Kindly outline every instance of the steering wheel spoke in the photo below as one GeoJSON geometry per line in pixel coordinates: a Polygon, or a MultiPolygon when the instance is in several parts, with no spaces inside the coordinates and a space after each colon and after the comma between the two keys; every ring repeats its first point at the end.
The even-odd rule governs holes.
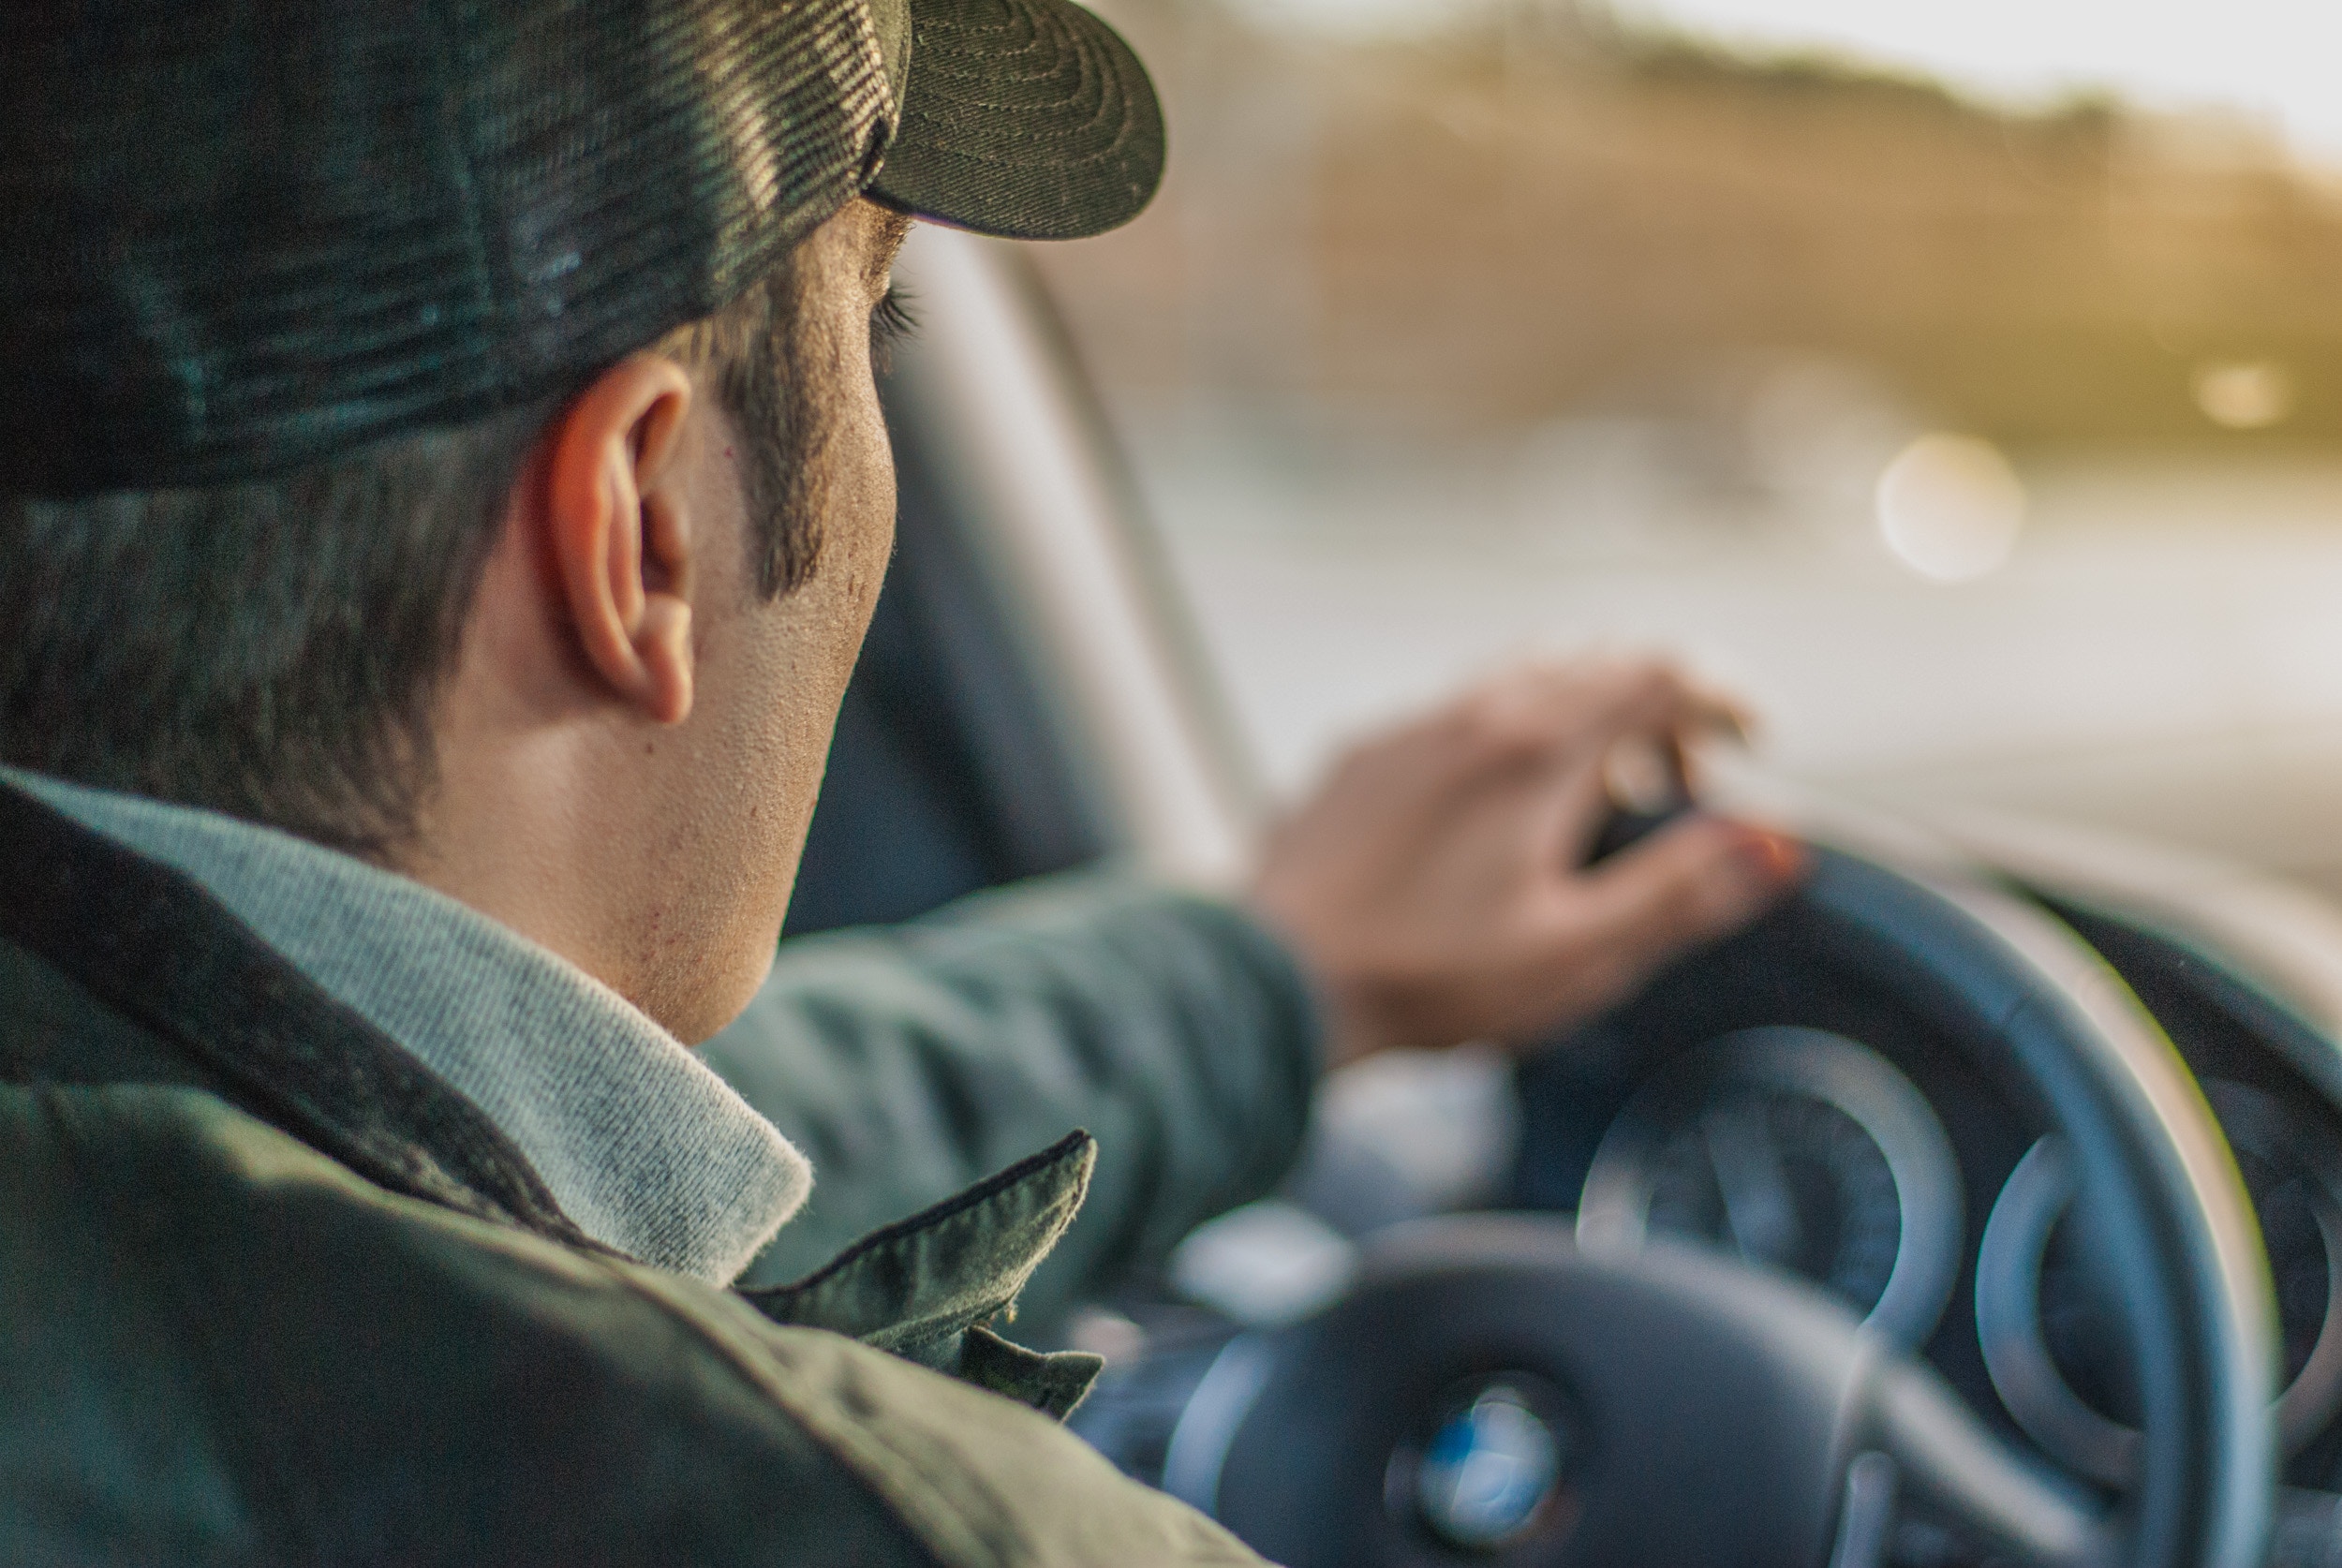
{"type": "Polygon", "coordinates": [[[1834,1568],[1870,1568],[1886,1561],[1883,1550],[1891,1531],[1877,1529],[1878,1551],[1850,1556],[1850,1548],[1864,1547],[1874,1532],[1868,1519],[1883,1509],[1890,1526],[1897,1514],[1917,1506],[1970,1540],[1981,1556],[2059,1568],[2082,1568],[2114,1561],[2116,1533],[2092,1498],[2012,1448],[1989,1429],[1931,1368],[1907,1358],[1880,1363],[1870,1385],[1867,1444],[1848,1465],[1834,1568]]]}

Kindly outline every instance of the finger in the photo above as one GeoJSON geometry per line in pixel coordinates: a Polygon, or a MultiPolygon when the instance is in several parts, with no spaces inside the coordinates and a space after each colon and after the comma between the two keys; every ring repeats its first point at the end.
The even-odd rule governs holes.
{"type": "Polygon", "coordinates": [[[1759,724],[1751,707],[1734,696],[1710,688],[1698,688],[1692,690],[1682,732],[1687,738],[1696,736],[1724,740],[1744,746],[1752,743],[1759,724]]]}
{"type": "Polygon", "coordinates": [[[1483,741],[1479,762],[1482,766],[1519,762],[1565,764],[1601,754],[1626,733],[1646,733],[1653,737],[1697,721],[1703,710],[1696,691],[1673,667],[1656,660],[1593,667],[1527,667],[1475,693],[1469,715],[1483,741]]]}
{"type": "MultiPolygon", "coordinates": [[[[1490,777],[1542,760],[1552,748],[1557,735],[1571,732],[1566,717],[1554,712],[1556,693],[1548,688],[1553,672],[1533,668],[1518,668],[1470,688],[1436,706],[1364,737],[1345,749],[1328,778],[1335,787],[1368,787],[1386,799],[1410,798],[1417,807],[1445,811],[1457,791],[1475,787],[1490,777]]],[[[1606,677],[1598,688],[1582,680],[1561,694],[1580,705],[1601,699],[1614,682],[1606,677]]]]}
{"type": "Polygon", "coordinates": [[[1511,665],[1474,684],[1440,708],[1478,704],[1493,712],[1511,712],[1535,724],[1568,723],[1591,705],[1599,705],[1608,693],[1654,685],[1680,694],[1686,729],[1714,732],[1745,740],[1754,730],[1752,711],[1739,698],[1717,686],[1687,676],[1674,660],[1659,657],[1574,661],[1534,661],[1511,665]]]}
{"type": "MultiPolygon", "coordinates": [[[[1613,734],[1600,762],[1612,803],[1623,809],[1666,815],[1698,799],[1698,753],[1703,743],[1720,739],[1745,746],[1754,725],[1746,707],[1715,689],[1689,682],[1670,667],[1661,666],[1662,683],[1648,689],[1647,700],[1639,709],[1631,704],[1613,713],[1605,728],[1593,733],[1592,744],[1602,744],[1604,732],[1613,734]]],[[[1588,827],[1589,834],[1599,829],[1598,819],[1588,827]]]]}
{"type": "Polygon", "coordinates": [[[1627,989],[1684,949],[1735,931],[1765,910],[1802,877],[1809,860],[1801,845],[1787,836],[1727,819],[1697,817],[1680,821],[1612,858],[1585,876],[1581,888],[1591,935],[1581,926],[1580,939],[1612,955],[1618,970],[1612,984],[1627,989]]]}
{"type": "Polygon", "coordinates": [[[1611,764],[1638,747],[1665,767],[1678,717],[1694,712],[1695,692],[1669,665],[1646,661],[1590,669],[1521,668],[1475,692],[1465,722],[1477,728],[1462,747],[1441,802],[1443,809],[1509,817],[1528,864],[1557,879],[1579,870],[1614,804],[1611,764]]]}
{"type": "Polygon", "coordinates": [[[1682,736],[1685,726],[1717,711],[1671,670],[1663,666],[1630,672],[1620,685],[1604,695],[1604,706],[1586,716],[1567,745],[1555,747],[1542,758],[1546,800],[1534,820],[1536,863],[1561,875],[1578,870],[1613,809],[1621,807],[1665,814],[1692,802],[1692,778],[1682,736]]]}
{"type": "Polygon", "coordinates": [[[1649,815],[1668,815],[1691,803],[1693,797],[1685,747],[1677,735],[1671,732],[1656,739],[1630,735],[1609,749],[1601,765],[1610,803],[1623,810],[1649,815]]]}
{"type": "MultiPolygon", "coordinates": [[[[1599,762],[1623,737],[1648,737],[1655,747],[1680,746],[1679,736],[1701,729],[1741,733],[1745,718],[1732,703],[1689,682],[1666,661],[1648,659],[1594,665],[1530,664],[1511,667],[1421,715],[1368,737],[1346,750],[1328,780],[1341,791],[1368,787],[1386,804],[1410,803],[1416,812],[1447,810],[1458,793],[1477,789],[1523,770],[1548,772],[1555,788],[1579,795],[1578,769],[1599,762]]],[[[1566,823],[1582,814],[1557,802],[1555,809],[1566,823]]]]}
{"type": "Polygon", "coordinates": [[[1583,875],[1554,906],[1551,926],[1534,967],[1535,982],[1490,1007],[1505,1022],[1484,1032],[1490,1038],[1528,1046],[1631,998],[1662,966],[1695,945],[1727,935],[1769,909],[1802,878],[1809,861],[1802,848],[1787,836],[1729,820],[1701,817],[1680,821],[1583,875]]]}
{"type": "Polygon", "coordinates": [[[1574,878],[1581,872],[1604,827],[1617,807],[1611,781],[1605,762],[1589,761],[1555,770],[1555,776],[1543,786],[1543,802],[1528,820],[1530,864],[1553,878],[1574,878]]]}
{"type": "Polygon", "coordinates": [[[1573,714],[1569,695],[1558,694],[1547,721],[1554,726],[1555,737],[1575,750],[1611,749],[1623,742],[1644,742],[1655,748],[1679,748],[1704,736],[1745,741],[1752,722],[1745,710],[1727,696],[1691,681],[1671,664],[1654,663],[1618,668],[1598,686],[1579,686],[1573,714]]]}

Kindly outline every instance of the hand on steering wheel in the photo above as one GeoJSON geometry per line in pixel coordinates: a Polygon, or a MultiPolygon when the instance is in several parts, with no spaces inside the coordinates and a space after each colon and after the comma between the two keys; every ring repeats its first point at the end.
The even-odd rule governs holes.
{"type": "Polygon", "coordinates": [[[1802,851],[1785,836],[1726,820],[1691,815],[1591,867],[1588,855],[1611,811],[1610,763],[1623,751],[1662,756],[1679,774],[1684,750],[1700,731],[1739,731],[1739,714],[1661,663],[1518,668],[1350,750],[1321,789],[1270,835],[1252,894],[1256,911],[1285,936],[1317,981],[1328,1011],[1328,1058],[1334,1066],[1391,1045],[1443,1047],[1472,1039],[1528,1043],[1613,1005],[1679,952],[1742,926],[1786,892],[1803,869],[1802,851]]]}

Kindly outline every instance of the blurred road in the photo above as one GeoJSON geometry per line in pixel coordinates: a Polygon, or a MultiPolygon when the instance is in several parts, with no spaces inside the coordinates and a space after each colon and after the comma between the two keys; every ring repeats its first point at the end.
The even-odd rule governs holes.
{"type": "Polygon", "coordinates": [[[2342,464],[2265,462],[2216,469],[2109,459],[2024,468],[2031,520],[2008,564],[1982,580],[1949,587],[1916,577],[1885,550],[1859,496],[1718,497],[1582,471],[1528,473],[1510,458],[1357,448],[1329,454],[1253,437],[1166,443],[1137,457],[1178,576],[1272,784],[1296,787],[1345,734],[1516,653],[1601,646],[1670,649],[1753,698],[1765,718],[1764,759],[1788,777],[1884,805],[1978,804],[2135,831],[2225,852],[2342,894],[2342,464]]]}

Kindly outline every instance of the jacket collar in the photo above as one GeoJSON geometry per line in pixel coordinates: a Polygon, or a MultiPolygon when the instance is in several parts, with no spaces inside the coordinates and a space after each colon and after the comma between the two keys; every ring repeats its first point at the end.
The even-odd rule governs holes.
{"type": "Polygon", "coordinates": [[[269,1117],[344,1158],[355,1154],[414,1183],[418,1157],[514,1218],[577,1234],[630,1256],[720,1283],[734,1277],[802,1201],[810,1177],[806,1161],[760,1116],[654,1022],[566,962],[430,889],[294,837],[214,814],[10,772],[0,811],[0,842],[18,890],[9,935],[259,1097],[269,1117]],[[41,878],[72,881],[54,897],[25,897],[41,878]]]}
{"type": "MultiPolygon", "coordinates": [[[[570,1217],[517,1144],[487,1115],[363,1013],[304,973],[194,877],[85,826],[38,797],[0,778],[0,939],[32,953],[151,1035],[172,1060],[240,1108],[315,1147],[378,1186],[604,1253],[622,1250],[586,1233],[570,1217]]],[[[1095,1143],[1079,1132],[956,1197],[875,1233],[798,1283],[746,1294],[768,1319],[846,1334],[1063,1418],[1099,1373],[1100,1358],[1081,1352],[1032,1353],[991,1332],[1078,1210],[1095,1161],[1095,1143]]],[[[0,1050],[0,1080],[79,1080],[70,1040],[45,1038],[14,1059],[0,1050]]]]}

